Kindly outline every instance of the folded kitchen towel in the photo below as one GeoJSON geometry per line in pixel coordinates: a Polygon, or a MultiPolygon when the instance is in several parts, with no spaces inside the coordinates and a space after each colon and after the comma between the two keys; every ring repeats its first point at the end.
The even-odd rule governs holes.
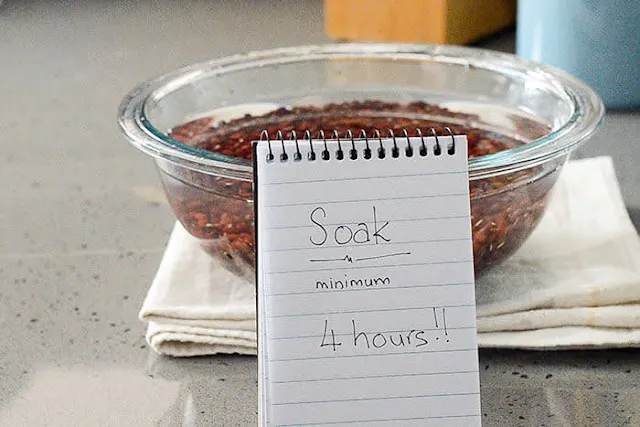
{"type": "MultiPolygon", "coordinates": [[[[628,216],[620,193],[611,159],[607,156],[570,162],[566,165],[556,186],[553,198],[539,226],[519,251],[508,262],[477,279],[479,346],[484,347],[547,349],[623,347],[640,346],[640,239],[628,216]]],[[[230,273],[201,249],[198,241],[191,237],[178,222],[171,236],[159,269],[141,309],[140,318],[148,322],[147,341],[159,353],[174,356],[191,356],[221,353],[256,354],[255,289],[253,284],[230,273]]]]}
{"type": "Polygon", "coordinates": [[[218,262],[202,250],[198,241],[190,235],[180,224],[176,223],[158,270],[141,309],[140,318],[149,323],[146,338],[150,346],[159,353],[174,356],[193,356],[222,353],[256,354],[255,293],[254,285],[237,277],[223,268],[218,262]]]}
{"type": "Polygon", "coordinates": [[[574,348],[640,346],[640,240],[626,210],[617,181],[613,164],[608,156],[568,162],[554,190],[553,198],[539,226],[516,254],[500,267],[476,280],[479,341],[481,346],[525,348],[574,348]]]}

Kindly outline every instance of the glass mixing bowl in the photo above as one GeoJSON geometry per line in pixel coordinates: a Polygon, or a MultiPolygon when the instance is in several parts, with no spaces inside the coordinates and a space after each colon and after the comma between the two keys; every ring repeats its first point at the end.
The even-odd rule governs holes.
{"type": "Polygon", "coordinates": [[[455,133],[468,133],[476,156],[469,158],[469,177],[475,270],[479,274],[509,257],[525,241],[540,220],[559,172],[573,150],[589,138],[601,122],[605,109],[596,93],[579,80],[557,69],[518,59],[511,55],[465,47],[367,43],[351,43],[277,49],[234,56],[189,66],[139,85],[124,98],[119,109],[119,125],[134,146],[155,158],[168,199],[177,218],[192,235],[201,240],[203,249],[223,261],[225,266],[238,275],[253,281],[255,261],[252,167],[247,155],[248,139],[256,138],[238,127],[246,115],[273,114],[253,121],[255,130],[272,124],[273,116],[285,116],[295,122],[296,117],[332,105],[341,116],[359,115],[363,106],[377,105],[375,110],[388,118],[416,118],[452,128],[455,133]],[[482,147],[500,140],[518,143],[500,151],[483,154],[482,147]],[[217,131],[219,136],[206,148],[201,142],[217,131]]]}

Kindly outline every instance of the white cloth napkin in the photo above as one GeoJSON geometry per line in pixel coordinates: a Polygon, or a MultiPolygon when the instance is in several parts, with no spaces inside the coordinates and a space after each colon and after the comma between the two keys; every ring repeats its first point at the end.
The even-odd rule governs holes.
{"type": "MultiPolygon", "coordinates": [[[[640,346],[640,239],[628,216],[620,193],[611,158],[601,157],[570,162],[566,165],[556,186],[554,196],[541,223],[522,248],[506,263],[478,279],[477,287],[479,346],[484,347],[500,347],[546,349],[640,346]]],[[[147,341],[159,353],[174,356],[191,356],[221,353],[256,354],[255,313],[255,289],[253,284],[228,272],[206,254],[180,224],[176,224],[159,269],[140,312],[141,319],[148,322],[147,341]]]]}
{"type": "Polygon", "coordinates": [[[504,264],[476,282],[479,344],[486,347],[538,348],[634,347],[640,345],[640,240],[626,210],[617,181],[612,161],[608,156],[569,162],[554,189],[554,196],[539,226],[519,251],[504,264]]]}
{"type": "Polygon", "coordinates": [[[255,291],[254,285],[233,275],[201,249],[199,242],[188,233],[180,223],[176,223],[155,278],[143,304],[140,314],[141,320],[149,322],[146,338],[150,346],[159,353],[174,356],[193,356],[222,353],[256,354],[255,291]]]}

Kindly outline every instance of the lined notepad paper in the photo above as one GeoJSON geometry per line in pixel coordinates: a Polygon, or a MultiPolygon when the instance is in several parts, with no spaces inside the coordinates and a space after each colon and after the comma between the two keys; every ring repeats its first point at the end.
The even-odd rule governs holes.
{"type": "Polygon", "coordinates": [[[465,136],[425,138],[341,141],[325,141],[330,158],[323,160],[324,141],[260,141],[254,151],[258,257],[257,280],[260,415],[261,425],[286,426],[344,425],[471,426],[481,424],[474,288],[467,164],[467,144],[465,136]],[[385,158],[378,158],[378,147],[384,147],[385,158]],[[363,158],[367,147],[371,148],[371,159],[363,158]],[[446,146],[454,143],[456,153],[449,153],[446,146]],[[308,160],[312,150],[316,160],[308,160]],[[342,149],[343,159],[336,153],[342,149]]]}

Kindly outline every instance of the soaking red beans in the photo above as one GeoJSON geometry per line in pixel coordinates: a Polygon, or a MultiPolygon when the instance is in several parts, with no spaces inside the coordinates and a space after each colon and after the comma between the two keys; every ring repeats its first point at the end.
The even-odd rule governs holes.
{"type": "MultiPolygon", "coordinates": [[[[524,143],[516,139],[466,125],[474,122],[474,116],[453,112],[444,108],[420,102],[401,104],[372,101],[362,101],[314,107],[281,108],[260,116],[249,115],[226,122],[217,122],[214,117],[201,118],[175,127],[169,135],[177,141],[204,150],[246,160],[251,160],[251,142],[259,139],[265,129],[273,139],[279,130],[287,138],[293,130],[300,139],[307,129],[315,138],[322,129],[328,137],[336,130],[342,137],[350,130],[356,137],[363,130],[371,137],[377,129],[384,137],[389,130],[400,136],[405,128],[412,136],[418,128],[426,135],[432,127],[439,136],[447,126],[456,134],[467,134],[469,158],[479,157],[510,149],[524,143]]],[[[181,169],[174,169],[167,165],[163,179],[170,202],[180,221],[191,234],[203,240],[203,247],[236,273],[252,279],[255,259],[254,222],[252,183],[245,181],[181,169]]],[[[509,256],[521,245],[533,229],[543,213],[547,195],[556,178],[556,171],[546,172],[534,168],[469,181],[475,272],[480,273],[509,256]]],[[[521,121],[516,124],[522,133],[533,139],[548,133],[548,128],[538,123],[521,121]]]]}

